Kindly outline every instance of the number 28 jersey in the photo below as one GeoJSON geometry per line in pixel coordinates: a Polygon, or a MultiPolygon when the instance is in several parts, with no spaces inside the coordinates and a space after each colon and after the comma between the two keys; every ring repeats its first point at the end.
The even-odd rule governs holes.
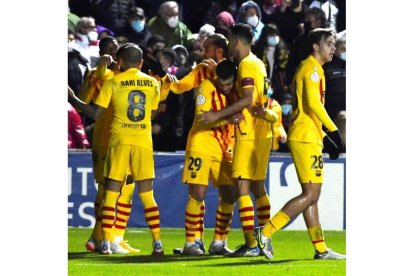
{"type": "Polygon", "coordinates": [[[152,148],[151,127],[151,116],[152,110],[157,110],[160,97],[158,80],[140,71],[136,68],[131,68],[105,81],[101,91],[95,103],[106,108],[111,103],[114,110],[114,114],[111,127],[111,137],[109,142],[109,146],[128,145],[138,145],[143,147],[152,148]]]}

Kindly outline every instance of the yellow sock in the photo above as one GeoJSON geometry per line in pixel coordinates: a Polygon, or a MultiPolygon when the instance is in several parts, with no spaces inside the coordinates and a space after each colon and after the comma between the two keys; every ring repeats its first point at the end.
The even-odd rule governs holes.
{"type": "Polygon", "coordinates": [[[257,243],[253,234],[254,226],[254,210],[253,203],[250,197],[250,195],[247,195],[239,197],[238,202],[240,219],[242,226],[245,239],[245,245],[251,248],[252,247],[256,247],[257,243]]]}
{"type": "Polygon", "coordinates": [[[308,228],[308,232],[311,240],[316,250],[321,253],[325,252],[327,249],[327,247],[325,243],[324,236],[321,226],[318,226],[314,227],[308,228]]]}
{"type": "Polygon", "coordinates": [[[202,202],[197,201],[190,196],[189,197],[186,207],[185,216],[185,226],[186,238],[186,242],[194,242],[196,237],[196,233],[200,224],[200,211],[202,204],[202,202]]]}
{"type": "Polygon", "coordinates": [[[201,203],[199,214],[199,218],[200,218],[197,225],[195,233],[195,239],[198,240],[203,239],[204,233],[204,222],[205,208],[205,204],[204,199],[201,203]]]}
{"type": "Polygon", "coordinates": [[[270,217],[270,200],[267,194],[264,195],[256,200],[256,206],[258,221],[259,226],[263,226],[264,225],[269,221],[270,217]]]}
{"type": "Polygon", "coordinates": [[[216,213],[216,220],[214,236],[214,240],[225,240],[228,234],[230,227],[234,209],[234,205],[228,204],[222,200],[220,200],[216,213]]]}
{"type": "Polygon", "coordinates": [[[103,239],[106,240],[110,240],[111,238],[111,234],[113,237],[113,230],[112,228],[114,223],[115,217],[115,205],[119,196],[120,193],[109,190],[105,190],[105,196],[102,208],[102,221],[103,239]]]}
{"type": "Polygon", "coordinates": [[[132,207],[132,199],[135,187],[135,182],[130,184],[124,184],[117,202],[117,213],[114,228],[114,234],[117,241],[123,240],[123,238],[132,207]]]}
{"type": "Polygon", "coordinates": [[[160,215],[158,207],[153,195],[153,190],[143,193],[139,193],[142,203],[144,207],[145,218],[150,229],[153,239],[154,240],[160,240],[160,215]]]}
{"type": "Polygon", "coordinates": [[[264,236],[270,238],[273,234],[281,229],[290,221],[290,217],[285,213],[281,210],[273,216],[265,225],[262,232],[264,236]]]}

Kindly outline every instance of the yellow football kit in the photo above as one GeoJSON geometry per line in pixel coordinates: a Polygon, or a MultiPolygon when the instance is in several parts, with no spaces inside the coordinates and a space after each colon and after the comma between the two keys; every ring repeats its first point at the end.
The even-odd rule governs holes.
{"type": "Polygon", "coordinates": [[[311,54],[308,58],[301,62],[294,76],[294,85],[295,89],[292,118],[293,122],[288,132],[288,145],[291,151],[300,183],[323,183],[323,161],[322,154],[324,133],[322,129],[322,124],[330,131],[335,131],[337,128],[327,113],[324,107],[325,97],[325,80],[324,71],[320,63],[311,54]]]}
{"type": "Polygon", "coordinates": [[[159,101],[159,84],[156,79],[140,71],[136,68],[131,68],[107,80],[104,84],[101,91],[96,100],[96,104],[106,108],[111,103],[114,110],[114,114],[111,127],[111,136],[109,142],[109,147],[115,147],[114,150],[108,150],[108,154],[105,164],[104,175],[109,178],[120,181],[124,180],[129,164],[131,169],[131,173],[134,180],[142,180],[154,177],[154,163],[152,151],[151,122],[151,115],[152,111],[157,109],[159,101]],[[117,159],[122,158],[118,154],[131,161],[122,164],[112,163],[111,159],[117,159]],[[116,146],[131,146],[128,151],[124,147],[117,152],[116,146]],[[149,150],[133,149],[136,147],[141,147],[149,150]],[[144,164],[140,163],[140,160],[146,160],[144,164]],[[139,167],[144,167],[145,170],[140,169],[138,172],[139,167]],[[144,157],[138,156],[145,153],[144,157]]]}
{"type": "MultiPolygon", "coordinates": [[[[182,179],[183,183],[191,183],[208,185],[208,180],[211,179],[214,185],[232,185],[231,172],[231,165],[234,137],[233,126],[229,125],[224,119],[206,126],[202,128],[194,118],[193,124],[188,136],[186,151],[186,157],[184,166],[182,179]]],[[[196,98],[195,117],[205,111],[211,110],[216,111],[224,108],[227,104],[229,99],[216,88],[211,81],[206,79],[200,85],[196,90],[196,98]]]]}
{"type": "MultiPolygon", "coordinates": [[[[95,179],[97,183],[104,184],[103,167],[110,136],[110,130],[113,114],[113,110],[110,104],[107,109],[96,119],[93,130],[93,136],[96,139],[92,139],[92,153],[95,179]]],[[[91,101],[95,102],[105,80],[113,77],[115,73],[111,70],[107,69],[106,66],[99,66],[92,69],[87,75],[83,83],[79,98],[88,105],[91,101]]]]}
{"type": "MultiPolygon", "coordinates": [[[[234,151],[234,156],[232,172],[232,177],[255,180],[260,180],[265,179],[270,151],[272,135],[271,124],[265,120],[253,117],[245,107],[242,112],[245,119],[241,121],[239,125],[235,126],[235,135],[236,139],[234,151]]],[[[237,69],[236,88],[239,99],[243,96],[243,88],[254,87],[252,105],[260,104],[266,107],[268,102],[266,82],[265,83],[266,71],[263,62],[251,53],[241,61],[237,69]]]]}

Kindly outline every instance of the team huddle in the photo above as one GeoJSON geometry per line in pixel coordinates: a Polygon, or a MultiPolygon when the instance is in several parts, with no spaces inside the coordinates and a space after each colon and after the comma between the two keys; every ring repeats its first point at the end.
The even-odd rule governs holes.
{"type": "Polygon", "coordinates": [[[185,243],[183,247],[173,249],[174,254],[189,255],[206,255],[204,240],[204,200],[210,180],[219,192],[219,202],[217,208],[214,235],[208,249],[209,255],[221,255],[231,257],[251,257],[263,255],[268,259],[273,259],[272,235],[287,225],[292,218],[302,213],[315,249],[314,259],[345,259],[345,255],[337,253],[327,247],[319,220],[318,205],[323,179],[323,148],[329,155],[330,159],[337,159],[343,148],[343,142],[337,128],[324,109],[325,80],[322,65],[331,61],[335,46],[335,35],[330,29],[314,29],[308,36],[309,54],[296,71],[292,88],[294,101],[293,108],[293,123],[287,135],[287,141],[302,190],[301,194],[291,199],[270,219],[270,199],[264,186],[272,143],[282,135],[280,105],[269,96],[269,81],[264,63],[251,52],[253,34],[250,25],[241,23],[233,26],[229,42],[223,35],[215,34],[208,36],[203,43],[203,62],[197,65],[189,74],[179,81],[163,71],[156,61],[150,62],[150,76],[140,71],[143,61],[143,52],[136,44],[128,43],[119,48],[115,39],[108,37],[100,40],[101,59],[99,65],[88,74],[78,98],[69,87],[69,97],[82,112],[96,120],[93,136],[92,150],[95,180],[99,184],[95,204],[96,225],[85,248],[102,254],[137,253],[141,251],[130,246],[124,238],[125,231],[132,205],[132,197],[136,184],[143,205],[146,220],[152,235],[153,255],[164,255],[160,227],[160,211],[153,196],[154,163],[151,133],[151,120],[170,92],[178,94],[195,88],[195,116],[187,141],[182,180],[188,187],[188,199],[185,211],[185,243]],[[238,207],[245,243],[233,251],[226,245],[236,201],[238,207]],[[259,225],[255,227],[255,212],[259,225]],[[328,130],[326,134],[322,129],[322,125],[328,130]]]}

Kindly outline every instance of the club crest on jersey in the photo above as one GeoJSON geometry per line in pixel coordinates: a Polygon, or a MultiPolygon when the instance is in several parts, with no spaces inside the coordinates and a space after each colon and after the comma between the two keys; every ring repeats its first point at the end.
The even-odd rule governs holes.
{"type": "Polygon", "coordinates": [[[322,173],[321,174],[321,170],[317,169],[316,171],[315,169],[315,173],[317,177],[321,177],[322,173]]]}
{"type": "Polygon", "coordinates": [[[317,72],[313,72],[310,76],[310,79],[315,82],[319,82],[319,80],[320,78],[318,73],[317,72]]]}
{"type": "Polygon", "coordinates": [[[197,105],[201,105],[205,103],[206,99],[203,95],[198,95],[196,98],[196,103],[197,105]]]}
{"type": "Polygon", "coordinates": [[[193,178],[193,179],[197,177],[197,173],[193,171],[191,173],[191,178],[193,178]]]}

